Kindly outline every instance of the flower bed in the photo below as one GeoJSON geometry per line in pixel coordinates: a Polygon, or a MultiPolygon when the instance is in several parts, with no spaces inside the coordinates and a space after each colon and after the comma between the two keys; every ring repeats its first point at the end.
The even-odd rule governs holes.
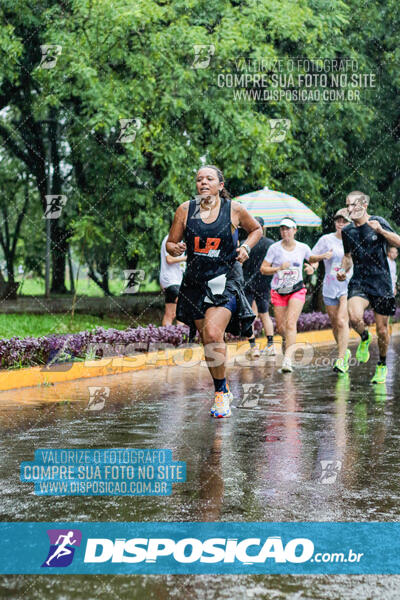
{"type": "MultiPolygon", "coordinates": [[[[5,368],[12,368],[47,364],[75,360],[92,359],[103,356],[131,354],[140,351],[145,352],[156,348],[163,344],[176,347],[188,342],[190,329],[186,326],[179,326],[157,327],[151,324],[147,327],[130,328],[123,330],[96,328],[93,332],[86,331],[75,334],[52,335],[35,338],[14,338],[0,340],[0,367],[5,368]]],[[[326,329],[330,328],[330,322],[327,314],[316,312],[301,314],[298,323],[298,332],[326,329]]],[[[372,324],[374,320],[373,311],[366,311],[365,320],[367,324],[372,324]]],[[[254,326],[256,337],[260,332],[263,326],[258,318],[254,326]]],[[[400,307],[392,320],[400,321],[400,307]]],[[[230,334],[227,339],[236,339],[230,334]]]]}

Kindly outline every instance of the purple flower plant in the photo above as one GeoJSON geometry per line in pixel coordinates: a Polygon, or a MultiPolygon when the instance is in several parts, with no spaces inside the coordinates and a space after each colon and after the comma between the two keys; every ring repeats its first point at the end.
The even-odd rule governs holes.
{"type": "MultiPolygon", "coordinates": [[[[176,347],[188,342],[189,336],[189,329],[186,325],[157,327],[151,324],[147,327],[129,328],[125,330],[107,329],[98,327],[93,331],[85,331],[74,334],[54,335],[39,337],[0,339],[0,368],[13,368],[21,366],[30,366],[69,361],[76,359],[83,359],[90,355],[92,359],[106,355],[122,355],[126,353],[143,352],[157,348],[161,344],[171,345],[176,347]]],[[[329,315],[319,312],[301,314],[298,323],[298,332],[326,329],[330,327],[329,315]]],[[[374,312],[370,310],[365,312],[365,322],[370,326],[374,321],[374,312]]],[[[262,327],[261,320],[255,319],[254,330],[256,336],[260,334],[262,327]]],[[[393,317],[391,321],[400,321],[400,306],[393,317]]],[[[232,335],[227,335],[227,339],[234,339],[232,335]]]]}

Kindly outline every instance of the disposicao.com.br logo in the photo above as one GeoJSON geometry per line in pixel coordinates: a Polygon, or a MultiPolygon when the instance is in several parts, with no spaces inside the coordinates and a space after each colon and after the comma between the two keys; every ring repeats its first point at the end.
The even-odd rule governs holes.
{"type": "Polygon", "coordinates": [[[81,522],[57,523],[20,522],[0,524],[0,533],[3,542],[0,546],[0,573],[92,574],[125,573],[139,574],[186,573],[200,574],[285,573],[289,574],[380,573],[400,573],[400,523],[330,523],[214,522],[81,522]],[[13,549],[23,546],[26,551],[20,557],[13,549]]]}
{"type": "Polygon", "coordinates": [[[165,557],[171,557],[178,563],[233,563],[237,561],[246,564],[264,563],[267,559],[271,559],[278,563],[302,563],[310,560],[314,552],[314,545],[311,540],[304,538],[296,538],[289,541],[284,545],[280,536],[272,536],[263,541],[261,538],[248,538],[243,540],[224,538],[210,538],[203,541],[197,538],[184,538],[177,541],[169,538],[144,538],[118,539],[114,540],[92,538],[87,541],[84,563],[103,563],[110,560],[114,563],[138,563],[142,562],[153,563],[165,557]]]}

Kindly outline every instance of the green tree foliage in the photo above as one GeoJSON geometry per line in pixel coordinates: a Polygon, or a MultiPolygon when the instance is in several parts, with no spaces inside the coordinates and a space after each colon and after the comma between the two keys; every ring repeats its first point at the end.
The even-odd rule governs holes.
{"type": "MultiPolygon", "coordinates": [[[[217,0],[213,3],[176,0],[132,2],[128,0],[79,0],[49,1],[3,0],[1,9],[0,52],[0,135],[7,153],[22,164],[35,182],[43,211],[47,189],[69,197],[61,218],[52,224],[53,266],[53,291],[64,291],[65,256],[70,243],[88,265],[91,276],[107,294],[109,268],[153,268],[158,261],[159,247],[177,205],[194,194],[194,173],[203,161],[217,163],[223,171],[234,196],[266,185],[295,195],[324,217],[323,230],[332,228],[331,214],[344,204],[345,195],[354,187],[365,190],[383,213],[400,223],[400,215],[394,204],[398,186],[399,52],[397,46],[398,10],[394,0],[358,5],[354,0],[289,0],[237,1],[217,0]],[[358,62],[360,73],[382,71],[378,89],[361,95],[360,102],[302,102],[235,99],[233,90],[220,82],[227,73],[240,73],[238,60],[289,60],[296,57],[333,59],[347,56],[358,62]],[[290,118],[291,127],[283,143],[271,143],[269,119],[290,118]],[[61,48],[53,68],[42,68],[40,46],[47,43],[61,48]],[[121,119],[133,119],[127,143],[122,138],[121,119]],[[196,68],[200,60],[210,61],[206,68],[196,68]],[[51,164],[51,182],[47,181],[49,156],[51,164]],[[202,54],[195,58],[195,47],[201,47],[202,54]]],[[[310,241],[311,231],[303,231],[303,239],[310,241]]]]}

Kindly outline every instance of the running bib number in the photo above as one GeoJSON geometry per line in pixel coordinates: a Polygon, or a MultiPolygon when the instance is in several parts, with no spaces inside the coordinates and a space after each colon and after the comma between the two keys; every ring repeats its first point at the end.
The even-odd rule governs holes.
{"type": "MultiPolygon", "coordinates": [[[[224,292],[226,284],[227,279],[225,274],[222,274],[210,280],[209,280],[207,284],[211,292],[214,296],[217,295],[222,295],[224,292]]],[[[205,302],[210,303],[212,302],[211,299],[206,296],[205,298],[205,302]]]]}
{"type": "Polygon", "coordinates": [[[301,274],[299,268],[292,267],[292,268],[280,270],[275,274],[271,284],[272,289],[282,294],[289,294],[301,279],[301,274]]]}

